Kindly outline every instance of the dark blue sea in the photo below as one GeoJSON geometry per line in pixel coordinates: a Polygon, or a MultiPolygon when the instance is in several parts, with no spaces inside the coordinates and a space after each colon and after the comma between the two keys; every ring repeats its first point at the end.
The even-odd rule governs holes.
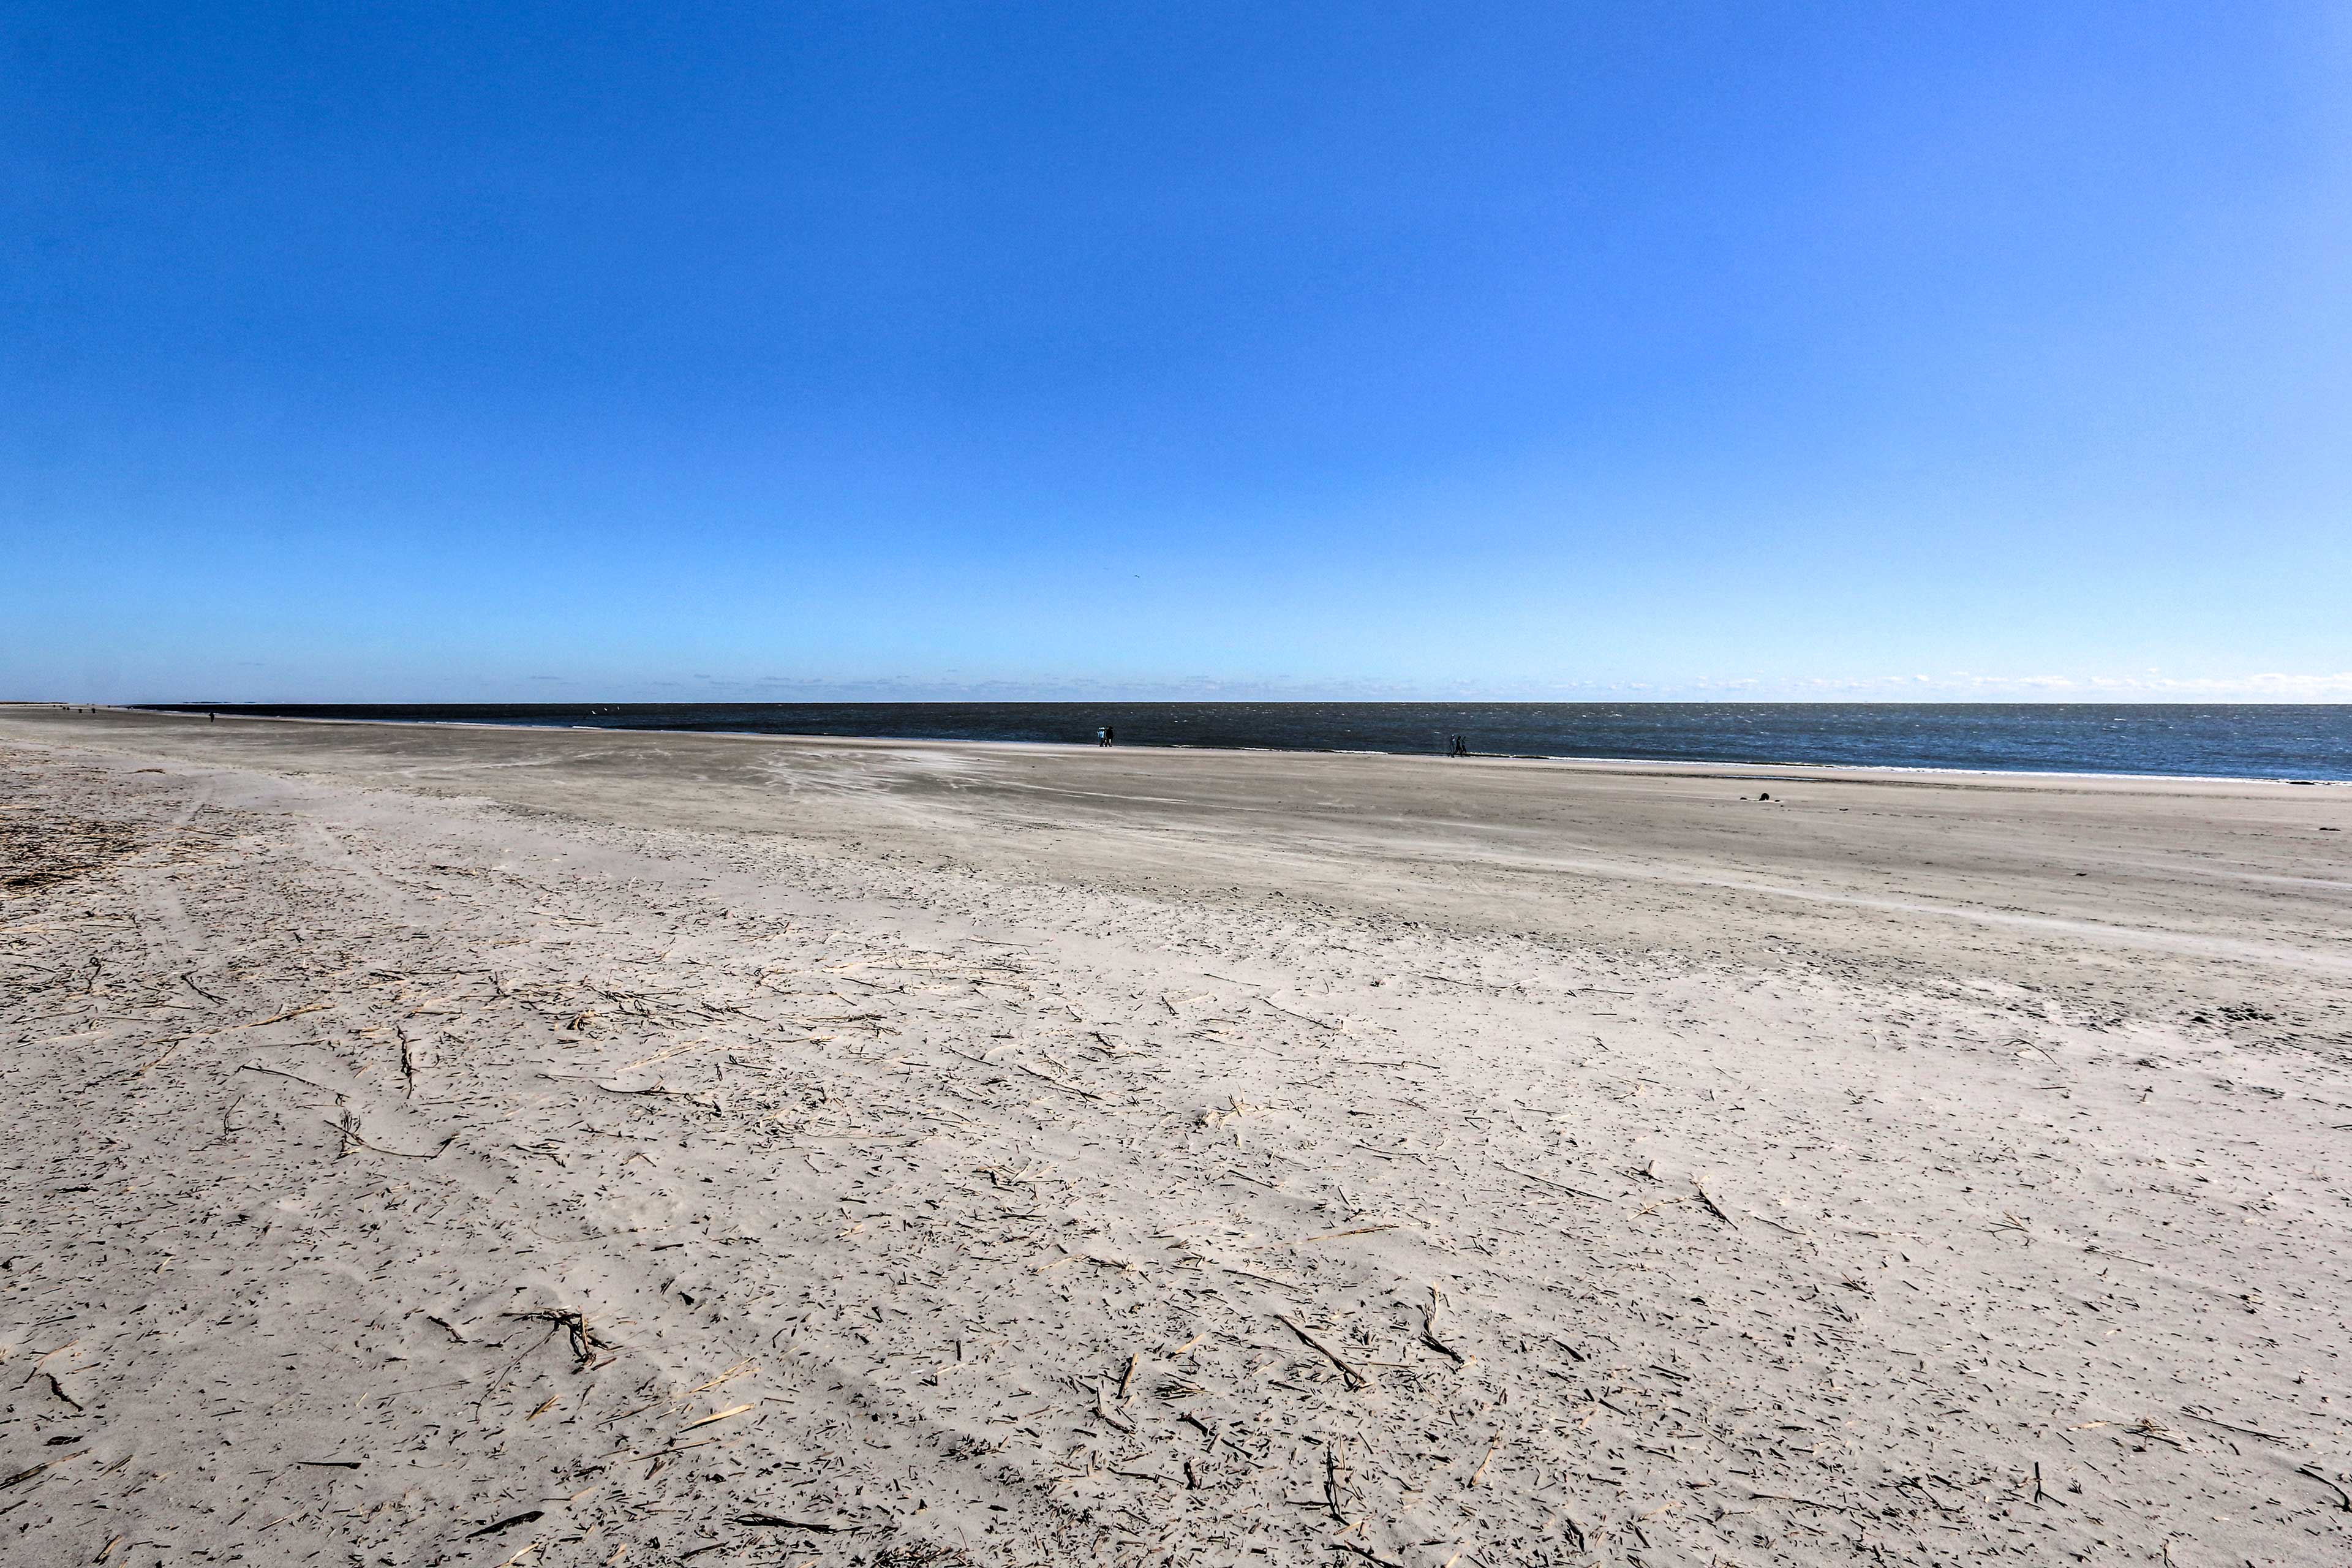
{"type": "Polygon", "coordinates": [[[1088,742],[1108,724],[1120,745],[1423,753],[1440,752],[1457,734],[1476,752],[1518,756],[2352,781],[2352,704],[2268,705],[1278,702],[698,703],[693,704],[152,705],[161,709],[303,718],[1037,742],[1088,742]]]}

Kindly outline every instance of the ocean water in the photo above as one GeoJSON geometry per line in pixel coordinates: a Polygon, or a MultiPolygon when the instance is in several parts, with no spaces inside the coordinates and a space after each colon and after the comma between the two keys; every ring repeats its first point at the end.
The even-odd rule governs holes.
{"type": "Polygon", "coordinates": [[[2273,705],[1283,702],[1098,702],[313,705],[158,704],[157,709],[332,719],[1041,742],[1089,742],[1108,724],[1121,745],[1433,753],[1458,733],[1476,752],[1518,756],[2352,781],[2352,704],[2273,705]]]}

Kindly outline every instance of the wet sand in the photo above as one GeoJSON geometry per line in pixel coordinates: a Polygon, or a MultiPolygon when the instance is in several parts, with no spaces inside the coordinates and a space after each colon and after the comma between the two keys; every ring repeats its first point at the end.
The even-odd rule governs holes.
{"type": "Polygon", "coordinates": [[[351,726],[0,707],[0,1037],[8,1041],[0,1261],[0,1541],[22,1562],[659,1563],[1576,1563],[2340,1562],[2352,1552],[2352,1373],[2342,1360],[2352,1286],[2352,787],[351,726]]]}

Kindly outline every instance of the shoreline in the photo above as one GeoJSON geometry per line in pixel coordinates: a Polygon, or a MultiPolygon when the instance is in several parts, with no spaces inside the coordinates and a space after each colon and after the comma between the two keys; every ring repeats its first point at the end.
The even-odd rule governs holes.
{"type": "MultiPolygon", "coordinates": [[[[1622,757],[1474,752],[1465,757],[1370,748],[1194,746],[1178,743],[1125,743],[1107,749],[1081,742],[1045,742],[905,735],[843,735],[811,732],[693,729],[463,720],[426,720],[231,712],[232,720],[303,724],[372,725],[525,731],[577,731],[620,735],[698,736],[756,741],[1010,748],[1053,752],[1113,750],[1213,755],[1328,756],[1531,763],[1616,771],[1658,770],[1685,775],[1692,770],[1807,770],[1782,781],[1765,777],[1764,782],[1805,782],[1826,775],[1927,775],[1970,781],[2008,779],[2281,785],[2286,787],[2331,787],[2352,784],[2352,777],[2296,779],[2249,774],[2209,774],[2012,768],[1969,768],[1930,765],[1622,757]]],[[[200,717],[200,711],[177,707],[93,705],[107,710],[181,718],[200,717]]],[[[1696,776],[1760,777],[1753,773],[1715,772],[1696,776]]]]}

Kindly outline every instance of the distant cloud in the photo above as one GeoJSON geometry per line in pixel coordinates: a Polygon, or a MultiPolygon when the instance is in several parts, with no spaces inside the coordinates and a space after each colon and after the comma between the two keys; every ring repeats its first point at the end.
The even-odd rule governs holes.
{"type": "Polygon", "coordinates": [[[2109,701],[2263,701],[2330,702],[2352,700],[2352,671],[2332,674],[2260,673],[2238,676],[2169,677],[2151,672],[2140,675],[2053,675],[1992,676],[1958,673],[1938,678],[1914,676],[1809,680],[1801,684],[1809,691],[1859,699],[1899,693],[1913,698],[1931,693],[1958,700],[1984,700],[2002,699],[2109,701]]]}

